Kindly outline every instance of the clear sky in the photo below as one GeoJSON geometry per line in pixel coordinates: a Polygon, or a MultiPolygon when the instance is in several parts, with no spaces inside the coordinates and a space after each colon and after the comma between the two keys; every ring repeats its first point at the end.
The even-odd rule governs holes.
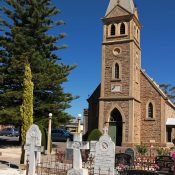
{"type": "MultiPolygon", "coordinates": [[[[61,42],[69,45],[69,48],[58,52],[58,54],[62,59],[64,63],[73,64],[77,64],[77,68],[72,71],[69,77],[69,81],[64,86],[66,91],[80,96],[80,98],[72,102],[72,107],[67,111],[75,117],[78,113],[83,114],[83,109],[88,107],[88,104],[86,100],[93,92],[100,82],[101,78],[101,47],[103,31],[102,32],[103,26],[101,19],[104,15],[110,0],[52,0],[62,12],[58,15],[58,19],[63,19],[67,24],[63,27],[59,28],[59,32],[66,32],[68,36],[61,42]]],[[[175,0],[134,0],[139,10],[139,16],[142,26],[143,26],[141,34],[142,62],[142,68],[158,83],[170,83],[175,85],[175,18],[175,0]]]]}

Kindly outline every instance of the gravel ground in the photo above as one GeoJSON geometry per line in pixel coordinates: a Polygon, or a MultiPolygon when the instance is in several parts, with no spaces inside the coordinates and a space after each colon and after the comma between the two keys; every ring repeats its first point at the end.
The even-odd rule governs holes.
{"type": "Polygon", "coordinates": [[[18,168],[20,161],[21,149],[18,145],[18,147],[12,147],[0,148],[0,154],[1,152],[0,161],[0,175],[14,175],[23,174],[23,172],[20,172],[18,169],[18,168]]]}
{"type": "MultiPolygon", "coordinates": [[[[25,174],[25,171],[20,171],[18,168],[18,167],[20,163],[21,147],[19,146],[11,146],[9,147],[4,147],[0,148],[0,175],[21,175],[25,174]]],[[[59,150],[64,150],[66,146],[66,143],[60,143],[60,142],[55,145],[59,150]]]]}

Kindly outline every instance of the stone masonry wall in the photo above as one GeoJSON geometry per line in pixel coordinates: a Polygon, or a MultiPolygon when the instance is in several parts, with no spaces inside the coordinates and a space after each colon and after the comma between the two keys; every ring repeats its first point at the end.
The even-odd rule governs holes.
{"type": "Polygon", "coordinates": [[[129,94],[129,66],[130,62],[129,57],[130,51],[129,53],[130,44],[128,43],[129,44],[125,43],[127,44],[122,45],[124,44],[107,45],[105,51],[105,55],[107,56],[105,59],[105,78],[104,76],[105,81],[104,88],[105,96],[108,97],[112,97],[117,96],[115,97],[124,96],[128,96],[129,94]],[[112,80],[112,72],[113,66],[116,61],[121,67],[120,66],[121,79],[119,80],[112,80]],[[122,90],[120,91],[122,92],[111,92],[111,85],[120,85],[122,90]],[[117,56],[114,56],[113,54],[113,50],[116,46],[117,47],[121,48],[121,54],[117,56]]]}
{"type": "Polygon", "coordinates": [[[140,108],[141,110],[141,104],[140,103],[135,101],[134,104],[134,144],[140,144],[140,129],[141,117],[141,113],[140,108]]]}
{"type": "Polygon", "coordinates": [[[171,106],[166,103],[165,104],[165,123],[167,120],[167,118],[175,118],[175,111],[171,106]]]}
{"type": "Polygon", "coordinates": [[[141,142],[146,143],[150,143],[150,140],[155,140],[156,143],[160,143],[161,141],[161,96],[153,86],[143,74],[142,72],[141,75],[141,142]],[[148,119],[146,115],[147,115],[147,104],[150,100],[153,104],[155,112],[155,115],[153,119],[148,119]]]}

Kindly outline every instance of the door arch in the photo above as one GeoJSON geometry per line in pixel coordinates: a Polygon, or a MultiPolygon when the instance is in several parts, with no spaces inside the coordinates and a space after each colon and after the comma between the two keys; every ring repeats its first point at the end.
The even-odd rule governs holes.
{"type": "Polygon", "coordinates": [[[120,146],[122,145],[123,129],[123,121],[122,116],[120,112],[116,107],[115,110],[114,108],[110,114],[109,129],[109,134],[116,145],[116,146],[120,146]]]}

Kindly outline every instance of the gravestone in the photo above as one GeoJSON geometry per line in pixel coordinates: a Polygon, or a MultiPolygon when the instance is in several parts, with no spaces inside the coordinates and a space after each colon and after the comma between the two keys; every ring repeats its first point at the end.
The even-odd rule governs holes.
{"type": "Polygon", "coordinates": [[[95,152],[96,148],[95,150],[97,141],[90,141],[90,154],[91,156],[95,156],[95,152]]]}
{"type": "Polygon", "coordinates": [[[35,174],[35,170],[37,165],[40,161],[41,152],[43,151],[43,147],[41,145],[41,131],[40,131],[38,126],[34,124],[32,125],[31,126],[27,132],[26,137],[26,145],[24,146],[25,152],[25,161],[26,159],[25,163],[28,159],[29,162],[28,175],[33,175],[35,174]]]}
{"type": "Polygon", "coordinates": [[[131,156],[133,162],[134,160],[134,150],[132,148],[128,148],[125,150],[125,154],[127,154],[131,156]]]}
{"type": "Polygon", "coordinates": [[[160,171],[165,171],[169,172],[172,171],[172,167],[174,166],[174,161],[172,157],[170,156],[157,156],[155,160],[155,163],[160,167],[160,171]]]}
{"type": "Polygon", "coordinates": [[[120,164],[126,165],[130,166],[131,162],[132,159],[130,155],[123,153],[119,153],[115,155],[115,165],[118,166],[120,164]]]}
{"type": "Polygon", "coordinates": [[[67,141],[67,147],[68,149],[72,149],[73,151],[73,167],[72,169],[68,171],[67,175],[88,175],[88,170],[83,168],[82,167],[82,158],[80,150],[81,150],[85,149],[83,150],[89,149],[89,142],[82,142],[82,134],[80,133],[76,133],[78,134],[74,134],[74,139],[73,139],[74,141],[73,142],[69,141],[67,141]]]}
{"type": "Polygon", "coordinates": [[[114,142],[113,142],[108,134],[108,128],[105,127],[104,129],[104,133],[100,138],[98,142],[96,144],[95,152],[94,169],[94,174],[98,175],[101,174],[110,175],[114,175],[115,157],[115,146],[114,142]]]}

